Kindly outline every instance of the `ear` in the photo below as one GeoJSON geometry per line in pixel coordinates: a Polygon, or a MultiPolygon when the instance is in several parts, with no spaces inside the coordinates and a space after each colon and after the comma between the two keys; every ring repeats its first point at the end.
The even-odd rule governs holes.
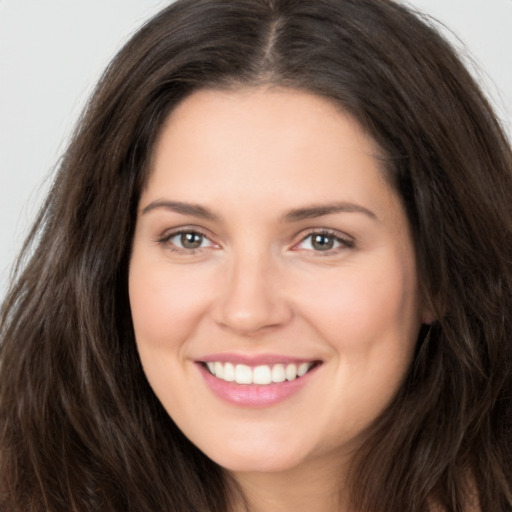
{"type": "Polygon", "coordinates": [[[429,308],[425,306],[423,309],[421,317],[421,322],[426,325],[430,325],[431,324],[436,320],[436,316],[433,313],[429,308]]]}
{"type": "Polygon", "coordinates": [[[437,315],[435,315],[433,311],[434,309],[433,305],[430,301],[423,298],[421,301],[421,320],[422,324],[426,325],[430,325],[437,319],[437,315]]]}

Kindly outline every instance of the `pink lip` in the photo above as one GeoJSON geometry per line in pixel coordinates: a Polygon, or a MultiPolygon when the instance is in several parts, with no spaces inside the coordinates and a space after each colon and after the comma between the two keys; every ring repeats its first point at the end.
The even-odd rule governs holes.
{"type": "MultiPolygon", "coordinates": [[[[266,385],[242,384],[238,384],[234,382],[228,382],[221,379],[217,378],[208,371],[203,364],[198,363],[197,366],[206,384],[213,393],[220,398],[232,404],[243,407],[259,408],[266,407],[280,403],[298,392],[307,384],[320,365],[313,368],[306,374],[292,381],[288,381],[266,385]]],[[[238,357],[237,362],[242,362],[238,357]]],[[[279,361],[284,362],[281,358],[279,361]]],[[[218,361],[222,359],[214,359],[218,361]]]]}

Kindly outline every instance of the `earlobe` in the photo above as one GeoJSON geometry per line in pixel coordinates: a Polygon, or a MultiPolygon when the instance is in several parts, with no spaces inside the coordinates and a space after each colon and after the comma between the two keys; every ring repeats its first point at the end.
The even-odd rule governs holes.
{"type": "Polygon", "coordinates": [[[438,303],[424,288],[420,293],[419,298],[419,310],[421,323],[424,325],[429,326],[433,323],[440,318],[438,303]]]}
{"type": "Polygon", "coordinates": [[[427,308],[425,308],[422,314],[421,319],[422,324],[429,325],[431,325],[436,319],[433,313],[427,308]]]}

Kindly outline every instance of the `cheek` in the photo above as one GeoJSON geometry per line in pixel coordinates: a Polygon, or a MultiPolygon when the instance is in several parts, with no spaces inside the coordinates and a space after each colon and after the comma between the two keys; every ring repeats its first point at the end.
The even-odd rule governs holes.
{"type": "Polygon", "coordinates": [[[192,321],[190,318],[193,310],[187,297],[183,297],[180,301],[172,288],[149,287],[147,283],[136,283],[130,283],[130,302],[135,333],[138,344],[143,343],[155,345],[161,344],[168,345],[176,339],[180,339],[192,321]]]}
{"type": "Polygon", "coordinates": [[[378,256],[379,265],[364,265],[359,269],[352,267],[342,272],[334,279],[326,276],[325,282],[317,281],[315,290],[304,290],[302,310],[306,312],[310,324],[315,325],[322,338],[329,343],[341,370],[336,377],[342,380],[338,385],[345,390],[353,389],[357,395],[357,388],[370,390],[380,389],[391,395],[399,385],[410,364],[420,324],[420,318],[414,269],[409,263],[394,257],[386,259],[378,256]],[[333,282],[339,283],[332,287],[333,282]]]}
{"type": "MultiPolygon", "coordinates": [[[[134,252],[130,263],[129,286],[130,303],[137,347],[145,375],[152,389],[165,409],[182,431],[196,443],[205,437],[203,430],[204,423],[197,421],[198,415],[197,403],[201,403],[201,394],[195,394],[197,379],[195,365],[191,362],[190,351],[199,337],[197,332],[200,328],[211,301],[212,292],[218,284],[214,282],[217,275],[199,266],[174,266],[161,259],[146,260],[141,253],[134,252]]],[[[212,440],[207,436],[207,447],[212,440]]]]}
{"type": "Polygon", "coordinates": [[[391,331],[405,335],[418,323],[418,312],[415,283],[408,280],[405,273],[391,269],[387,275],[380,269],[374,272],[366,268],[359,272],[353,269],[336,279],[328,278],[325,283],[315,282],[315,289],[304,290],[303,300],[309,304],[301,309],[308,311],[310,320],[330,332],[329,338],[345,337],[343,333],[350,334],[352,339],[361,341],[367,336],[378,333],[382,334],[391,331]]]}
{"type": "Polygon", "coordinates": [[[130,303],[136,339],[140,349],[142,344],[165,347],[176,346],[191,335],[206,307],[208,300],[207,286],[208,276],[198,271],[190,272],[181,269],[173,270],[171,266],[160,263],[142,264],[136,254],[132,258],[130,268],[129,289],[130,303]]]}
{"type": "Polygon", "coordinates": [[[385,271],[372,271],[372,267],[366,267],[363,273],[353,271],[340,282],[344,284],[321,294],[317,292],[307,308],[310,323],[316,325],[323,339],[329,343],[337,363],[333,368],[332,385],[327,393],[331,403],[337,403],[335,418],[330,418],[329,424],[333,424],[333,436],[351,435],[355,432],[362,431],[384,410],[398,390],[410,366],[420,324],[417,304],[415,280],[409,278],[410,273],[401,271],[400,267],[388,266],[385,271]]]}
{"type": "Polygon", "coordinates": [[[157,396],[167,410],[179,411],[187,407],[180,401],[183,395],[178,392],[183,385],[182,370],[188,366],[187,359],[188,341],[193,337],[204,313],[207,293],[203,293],[205,288],[205,276],[197,272],[188,272],[184,269],[173,269],[166,261],[144,259],[140,253],[135,252],[130,263],[129,284],[129,297],[136,342],[139,355],[146,377],[157,396]]]}

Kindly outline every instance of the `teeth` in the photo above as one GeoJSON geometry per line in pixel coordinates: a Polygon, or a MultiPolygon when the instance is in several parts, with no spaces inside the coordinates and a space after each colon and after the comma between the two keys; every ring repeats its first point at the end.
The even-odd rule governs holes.
{"type": "Polygon", "coordinates": [[[310,367],[309,363],[303,363],[301,364],[300,364],[297,370],[297,375],[300,377],[304,375],[308,371],[310,367]]]}
{"type": "Polygon", "coordinates": [[[235,369],[234,365],[230,363],[226,363],[224,366],[224,372],[223,377],[225,381],[231,382],[235,380],[235,369]]]}
{"type": "Polygon", "coordinates": [[[216,376],[221,379],[224,379],[224,368],[223,364],[219,362],[215,362],[214,365],[214,371],[216,376]]]}
{"type": "Polygon", "coordinates": [[[297,376],[297,366],[294,364],[288,364],[285,371],[286,377],[287,380],[290,381],[294,380],[297,376]]]}
{"type": "Polygon", "coordinates": [[[252,375],[252,383],[261,385],[270,384],[272,381],[272,373],[270,367],[266,365],[258,366],[254,368],[252,375]]]}
{"type": "Polygon", "coordinates": [[[211,374],[220,379],[230,382],[234,381],[239,384],[246,384],[267,385],[273,383],[280,383],[286,381],[292,381],[306,374],[313,366],[313,362],[305,362],[298,365],[291,363],[287,364],[261,365],[254,367],[242,364],[233,365],[232,363],[212,362],[205,363],[211,374]]]}
{"type": "MultiPolygon", "coordinates": [[[[235,368],[235,381],[239,384],[252,384],[252,371],[250,367],[242,364],[238,364],[235,368]]],[[[218,364],[223,364],[221,363],[215,363],[218,364]]]]}
{"type": "Polygon", "coordinates": [[[284,366],[283,364],[277,364],[273,366],[271,375],[272,381],[276,383],[283,382],[286,380],[286,376],[284,366]]]}

